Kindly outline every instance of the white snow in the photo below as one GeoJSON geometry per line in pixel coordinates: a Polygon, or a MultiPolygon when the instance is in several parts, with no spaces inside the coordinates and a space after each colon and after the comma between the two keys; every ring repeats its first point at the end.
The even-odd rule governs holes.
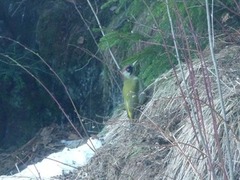
{"type": "Polygon", "coordinates": [[[54,153],[50,155],[44,159],[42,161],[32,165],[29,165],[27,168],[20,172],[16,174],[9,176],[0,176],[0,180],[8,180],[18,179],[22,180],[39,179],[45,180],[49,179],[54,176],[61,175],[69,172],[79,167],[86,165],[95,152],[93,151],[101,147],[102,145],[101,141],[96,139],[90,138],[87,142],[87,143],[80,146],[76,148],[71,149],[69,148],[65,148],[60,152],[54,153]]]}

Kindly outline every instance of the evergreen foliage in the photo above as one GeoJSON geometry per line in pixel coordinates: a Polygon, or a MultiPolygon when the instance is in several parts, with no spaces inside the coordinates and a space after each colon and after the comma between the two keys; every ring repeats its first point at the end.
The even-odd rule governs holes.
{"type": "Polygon", "coordinates": [[[110,32],[100,40],[100,44],[99,45],[102,50],[105,50],[116,45],[126,49],[131,47],[132,45],[140,40],[147,39],[144,36],[138,33],[124,32],[117,31],[113,31],[111,32],[110,32]]]}
{"type": "MultiPolygon", "coordinates": [[[[170,68],[172,64],[176,63],[175,57],[171,54],[174,54],[173,41],[170,31],[169,19],[167,18],[166,5],[164,1],[158,1],[136,0],[131,2],[124,0],[109,0],[101,8],[108,8],[112,6],[116,6],[115,15],[114,19],[118,22],[118,17],[124,17],[126,19],[121,26],[111,25],[105,37],[102,37],[99,44],[102,49],[112,48],[125,53],[118,53],[120,54],[124,54],[120,63],[123,66],[130,64],[136,61],[139,63],[139,75],[144,81],[146,85],[150,83],[163,72],[170,68]],[[125,24],[131,24],[127,29],[125,24]]],[[[197,48],[193,39],[193,34],[199,37],[202,37],[200,45],[204,47],[205,45],[204,35],[206,31],[205,13],[204,4],[198,1],[188,1],[184,2],[169,1],[172,15],[175,26],[175,31],[177,35],[177,41],[180,49],[182,59],[185,59],[187,48],[186,43],[189,43],[193,51],[197,48]],[[188,36],[189,42],[187,42],[179,37],[182,35],[185,30],[185,36],[188,36]],[[180,22],[180,17],[182,18],[180,22]]]]}

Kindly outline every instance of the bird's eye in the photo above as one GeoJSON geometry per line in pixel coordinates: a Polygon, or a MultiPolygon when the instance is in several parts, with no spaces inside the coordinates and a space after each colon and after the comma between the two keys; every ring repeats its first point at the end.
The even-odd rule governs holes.
{"type": "Polygon", "coordinates": [[[130,73],[132,72],[132,68],[133,67],[129,66],[127,68],[126,66],[126,71],[130,73]]]}

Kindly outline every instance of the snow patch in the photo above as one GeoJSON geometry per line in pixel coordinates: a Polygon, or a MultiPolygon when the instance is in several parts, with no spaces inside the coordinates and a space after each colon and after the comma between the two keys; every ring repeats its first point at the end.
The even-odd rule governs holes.
{"type": "Polygon", "coordinates": [[[69,148],[65,148],[60,152],[54,153],[50,155],[44,159],[42,161],[32,165],[29,165],[27,168],[20,172],[16,174],[9,176],[0,176],[0,180],[7,180],[18,179],[23,180],[38,179],[36,178],[43,179],[50,179],[51,177],[60,175],[68,173],[79,167],[86,165],[90,159],[95,153],[94,151],[102,146],[102,144],[100,140],[91,138],[87,141],[87,143],[80,146],[76,148],[71,149],[69,148]]]}

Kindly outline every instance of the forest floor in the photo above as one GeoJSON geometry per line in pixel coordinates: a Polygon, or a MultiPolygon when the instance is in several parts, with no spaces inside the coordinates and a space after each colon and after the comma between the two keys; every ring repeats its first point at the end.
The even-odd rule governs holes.
{"type": "Polygon", "coordinates": [[[123,114],[123,118],[112,119],[106,127],[107,133],[104,139],[105,144],[98,150],[96,154],[91,160],[89,164],[83,168],[87,173],[90,180],[99,179],[99,180],[118,179],[160,179],[160,173],[163,169],[165,165],[162,161],[169,151],[171,145],[160,133],[156,126],[149,126],[149,123],[143,122],[136,122],[135,124],[131,123],[123,114]]]}
{"type": "MultiPolygon", "coordinates": [[[[79,179],[99,180],[110,179],[135,179],[135,177],[140,175],[144,179],[152,179],[155,175],[159,174],[159,169],[164,168],[164,164],[160,164],[159,160],[166,155],[169,150],[169,143],[160,136],[158,131],[152,127],[147,128],[146,124],[138,122],[133,124],[126,117],[125,113],[120,117],[115,117],[108,121],[104,129],[95,138],[101,139],[103,143],[103,147],[97,150],[95,155],[87,165],[76,170],[68,174],[51,178],[52,179],[68,180],[79,179]]],[[[54,124],[53,125],[43,128],[29,141],[23,146],[11,153],[0,153],[0,160],[2,163],[1,170],[1,174],[13,174],[17,173],[17,167],[20,171],[30,165],[39,162],[52,153],[60,151],[65,147],[61,142],[61,140],[73,140],[78,138],[74,131],[70,126],[64,127],[64,132],[61,126],[54,124]]],[[[80,145],[86,142],[85,138],[78,144],[80,145]]]]}
{"type": "Polygon", "coordinates": [[[131,123],[126,117],[125,113],[119,117],[115,117],[108,121],[102,132],[98,134],[98,138],[102,140],[103,146],[97,150],[95,155],[86,166],[80,168],[72,173],[57,177],[55,178],[57,179],[65,180],[68,179],[107,180],[116,179],[149,179],[160,178],[161,171],[164,167],[163,159],[169,151],[170,145],[159,133],[159,129],[153,126],[149,127],[146,123],[142,122],[131,123]]]}

